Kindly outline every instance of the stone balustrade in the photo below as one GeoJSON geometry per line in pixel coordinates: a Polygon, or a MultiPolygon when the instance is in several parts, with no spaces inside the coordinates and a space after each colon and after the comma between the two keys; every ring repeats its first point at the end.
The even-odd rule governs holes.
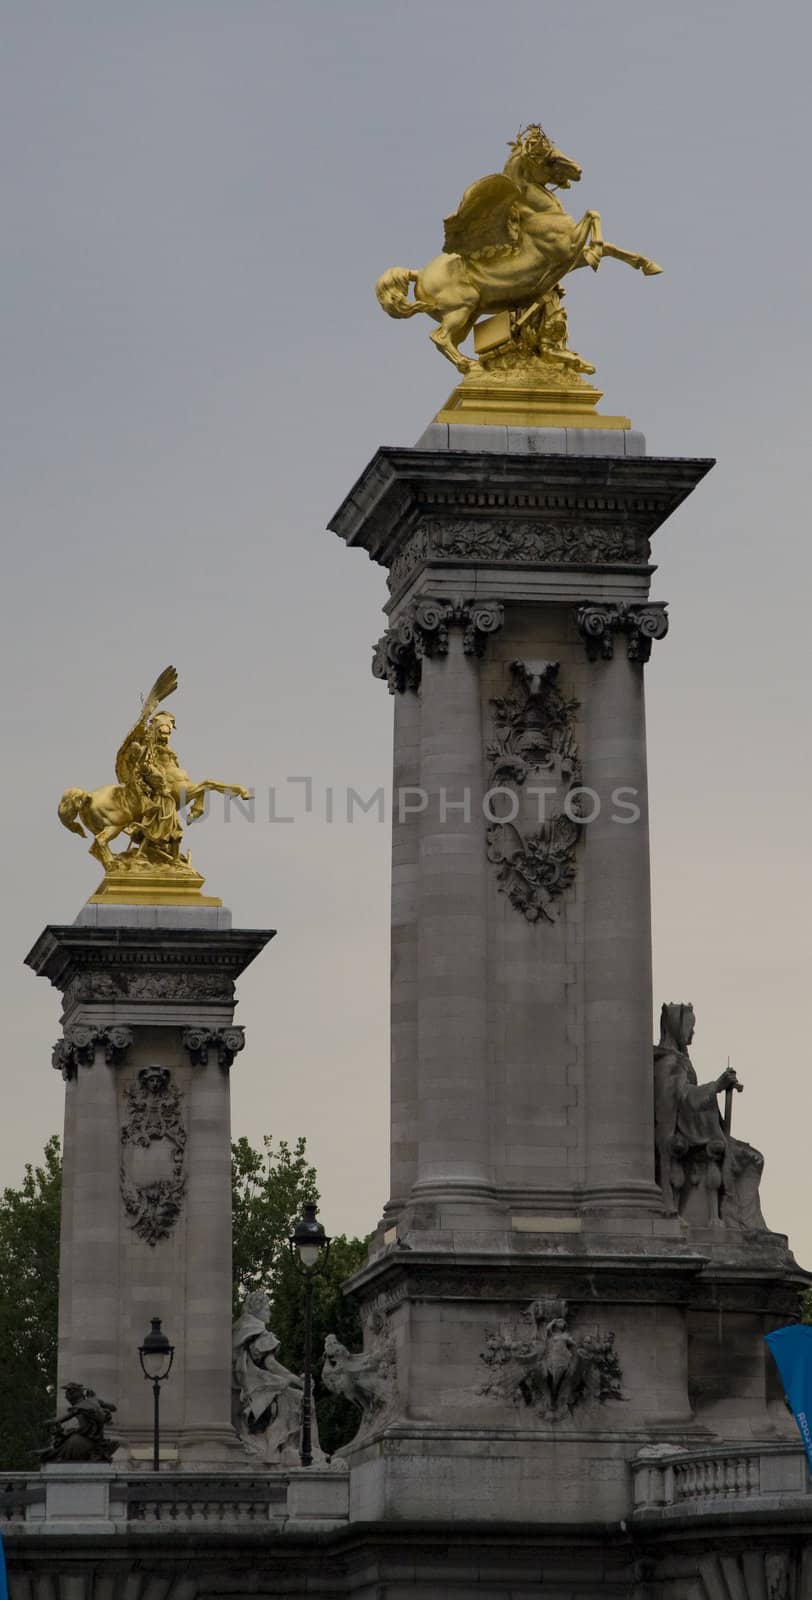
{"type": "Polygon", "coordinates": [[[812,1493],[812,1488],[803,1449],[792,1444],[754,1444],[693,1451],[665,1444],[647,1447],[640,1451],[632,1464],[634,1514],[701,1515],[703,1511],[722,1508],[733,1511],[739,1503],[742,1512],[752,1512],[754,1501],[762,1500],[772,1507],[777,1499],[794,1504],[812,1493]]]}
{"type": "Polygon", "coordinates": [[[214,1529],[267,1525],[330,1529],[346,1523],[349,1513],[349,1474],[341,1468],[294,1470],[256,1475],[238,1472],[219,1474],[121,1474],[110,1468],[76,1466],[62,1469],[49,1468],[40,1474],[0,1474],[0,1531],[30,1534],[53,1531],[109,1532],[209,1527],[214,1529]]]}

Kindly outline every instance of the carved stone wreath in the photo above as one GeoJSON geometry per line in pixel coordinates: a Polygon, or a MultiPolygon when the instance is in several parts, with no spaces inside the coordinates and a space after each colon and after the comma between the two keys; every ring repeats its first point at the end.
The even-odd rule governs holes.
{"type": "Polygon", "coordinates": [[[490,1332],[481,1359],[490,1371],[479,1392],[527,1408],[544,1421],[565,1420],[579,1404],[622,1400],[622,1374],[614,1343],[614,1333],[582,1332],[575,1336],[569,1329],[567,1301],[551,1298],[532,1300],[520,1324],[504,1325],[490,1332]]]}
{"type": "Polygon", "coordinates": [[[511,809],[504,819],[491,822],[486,829],[488,859],[497,867],[498,887],[529,922],[553,921],[553,904],[573,882],[576,868],[576,849],[582,828],[577,794],[573,793],[581,778],[579,755],[572,728],[579,701],[563,697],[558,686],[559,662],[512,662],[510,668],[516,692],[492,700],[495,737],[487,746],[493,809],[496,789],[511,809]],[[535,802],[551,798],[556,809],[532,826],[535,802]]]}
{"type": "Polygon", "coordinates": [[[170,1070],[157,1066],[149,1066],[139,1071],[136,1083],[126,1090],[126,1116],[121,1128],[121,1147],[120,1190],[125,1211],[136,1234],[153,1247],[170,1233],[179,1216],[185,1188],[184,1160],[187,1134],[181,1118],[181,1095],[172,1083],[170,1070]]]}

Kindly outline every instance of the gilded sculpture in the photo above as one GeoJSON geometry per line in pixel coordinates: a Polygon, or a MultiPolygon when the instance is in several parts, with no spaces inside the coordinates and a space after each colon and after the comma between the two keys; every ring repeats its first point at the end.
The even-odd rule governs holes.
{"type": "Polygon", "coordinates": [[[538,124],[531,124],[517,134],[502,172],[484,177],[466,189],[456,213],[446,218],[443,251],[419,271],[392,266],[377,280],[376,293],[383,310],[396,319],[425,313],[440,325],[430,339],[466,379],[437,419],[476,422],[546,420],[549,425],[628,426],[627,418],[598,418],[593,409],[601,393],[583,381],[596,368],[570,348],[562,279],[583,266],[597,271],[605,257],[612,257],[651,277],[662,270],[653,259],[604,240],[600,213],[588,209],[579,221],[570,216],[556,193],[581,180],[582,168],[558,148],[538,124]],[[459,347],[474,329],[475,358],[464,354],[459,347]]]}
{"type": "Polygon", "coordinates": [[[70,787],[62,796],[57,811],[63,826],[80,836],[92,835],[91,853],[105,868],[105,878],[90,902],[220,905],[221,901],[200,895],[203,879],[192,866],[191,854],[180,849],[183,837],[182,814],[185,810],[188,824],[203,816],[207,791],[248,799],[251,792],[241,786],[210,779],[194,782],[180,764],[170,742],[176,725],[173,714],[158,707],[178,686],[177,670],[170,665],[160,674],[143,703],[140,714],[118,750],[115,763],[116,783],[90,791],[70,787]],[[127,849],[114,854],[109,846],[122,834],[128,838],[127,849]]]}

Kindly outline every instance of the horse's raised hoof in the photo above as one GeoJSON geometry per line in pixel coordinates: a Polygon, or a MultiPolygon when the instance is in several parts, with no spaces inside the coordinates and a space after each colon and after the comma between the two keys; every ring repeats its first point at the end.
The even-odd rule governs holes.
{"type": "Polygon", "coordinates": [[[661,274],[663,270],[656,262],[646,259],[642,265],[642,271],[644,275],[648,276],[661,274]]]}

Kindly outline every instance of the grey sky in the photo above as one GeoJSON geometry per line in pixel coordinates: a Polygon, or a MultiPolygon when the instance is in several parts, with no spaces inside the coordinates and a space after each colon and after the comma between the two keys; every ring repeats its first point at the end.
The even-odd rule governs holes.
{"type": "Polygon", "coordinates": [[[173,660],[181,674],[176,745],[190,771],[266,788],[292,774],[314,776],[314,813],[289,825],[210,818],[193,839],[194,860],[243,925],[276,926],[279,936],[240,986],[249,1046],[232,1071],[235,1132],[307,1135],[329,1228],[362,1232],[375,1223],[386,1195],[388,1036],[388,828],[367,815],[346,826],[345,793],[389,783],[392,702],[368,670],[385,592],[383,574],[322,530],[378,443],[411,444],[453,388],[453,373],[428,344],[429,324],[388,322],[374,301],[373,280],[389,264],[420,266],[441,247],[441,222],[473,179],[498,168],[520,123],[538,119],[585,171],[570,209],[599,208],[608,238],[657,257],[666,273],[648,281],[612,262],[573,281],[568,300],[574,347],[597,362],[605,410],[629,414],[656,453],[718,455],[719,466],[657,539],[655,596],[671,601],[672,632],[648,668],[657,998],[695,1001],[699,1076],[715,1075],[729,1054],[747,1088],[735,1105],[736,1132],[766,1151],[766,1218],[812,1260],[806,1157],[812,1108],[806,1009],[809,955],[809,293],[810,15],[806,5],[673,0],[333,3],[213,0],[28,0],[0,5],[0,111],[3,209],[2,410],[3,894],[0,1000],[6,1033],[0,1183],[16,1181],[61,1121],[62,1082],[48,1067],[59,1003],[20,963],[44,923],[72,920],[99,877],[82,846],[59,827],[54,808],[62,788],[110,782],[116,745],[158,669],[173,660]],[[335,787],[336,821],[325,822],[325,786],[335,787]]]}

